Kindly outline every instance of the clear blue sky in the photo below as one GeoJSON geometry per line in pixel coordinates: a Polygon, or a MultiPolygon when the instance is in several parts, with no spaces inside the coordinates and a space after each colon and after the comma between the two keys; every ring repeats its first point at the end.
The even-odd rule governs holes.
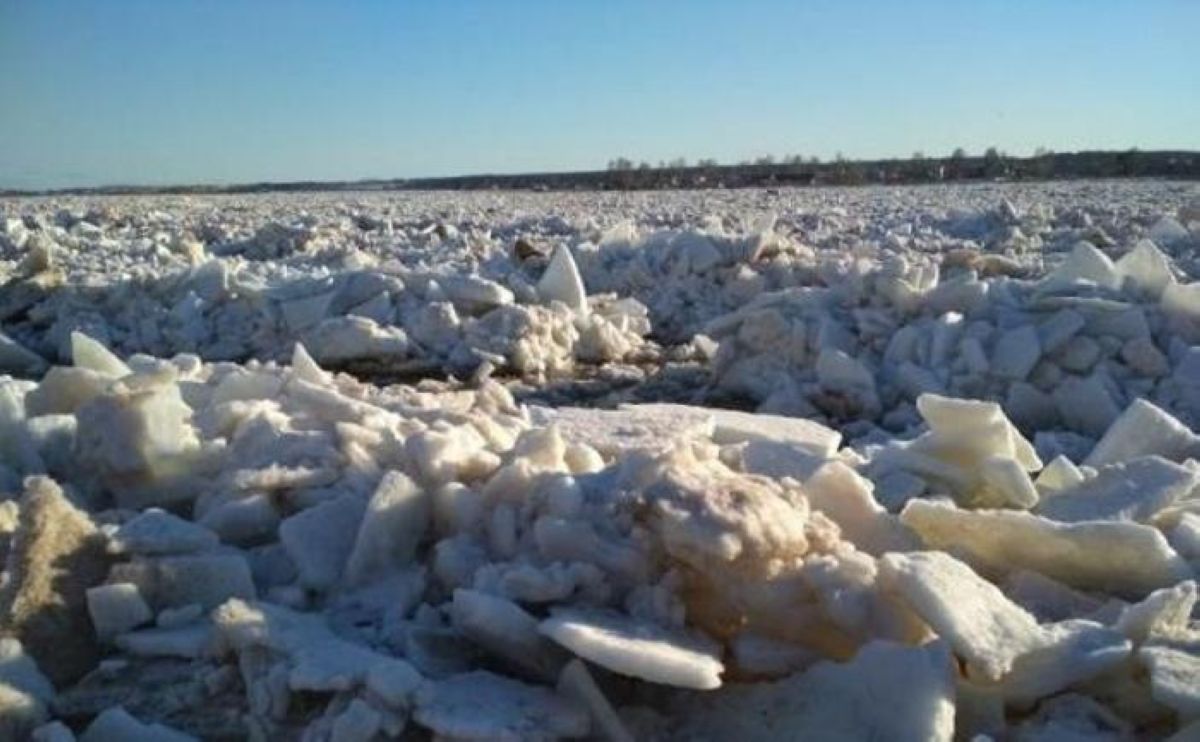
{"type": "Polygon", "coordinates": [[[768,153],[868,157],[948,152],[958,145],[977,152],[992,144],[1012,152],[1138,147],[1200,149],[1200,0],[888,0],[840,1],[510,0],[347,0],[275,2],[172,0],[0,0],[0,187],[381,177],[599,168],[616,155],[655,161],[681,156],[735,161],[768,153]]]}

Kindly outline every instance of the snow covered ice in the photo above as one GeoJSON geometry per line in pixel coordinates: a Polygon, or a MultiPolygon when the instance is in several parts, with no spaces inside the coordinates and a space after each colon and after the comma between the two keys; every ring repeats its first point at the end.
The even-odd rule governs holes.
{"type": "Polygon", "coordinates": [[[1194,618],[1200,533],[1200,185],[1170,182],[1081,182],[1044,184],[634,193],[373,193],[10,198],[0,204],[0,739],[899,739],[1188,738],[1200,725],[1200,621],[1194,618]]]}

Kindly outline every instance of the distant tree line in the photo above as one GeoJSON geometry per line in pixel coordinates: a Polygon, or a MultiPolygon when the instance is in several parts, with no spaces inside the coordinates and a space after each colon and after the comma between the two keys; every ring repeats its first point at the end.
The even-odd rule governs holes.
{"type": "MultiPolygon", "coordinates": [[[[1038,180],[1062,178],[1141,177],[1200,178],[1200,153],[1181,151],[1143,152],[1139,150],[1057,153],[1045,147],[1037,147],[1030,157],[1013,156],[993,146],[978,155],[969,154],[963,147],[956,148],[948,156],[929,157],[922,151],[914,152],[909,159],[850,160],[840,151],[828,164],[813,156],[791,155],[779,158],[767,155],[725,166],[712,159],[702,159],[690,166],[681,158],[654,167],[646,161],[636,165],[628,158],[620,157],[609,161],[602,184],[610,188],[723,187],[806,184],[852,185],[859,184],[916,183],[971,180],[1038,180]]],[[[589,182],[597,179],[581,173],[581,177],[589,182]]]]}
{"type": "Polygon", "coordinates": [[[894,184],[997,180],[1033,180],[1120,177],[1200,179],[1200,152],[1123,150],[1059,153],[1040,147],[1029,157],[1012,156],[992,146],[979,155],[970,155],[961,147],[942,157],[929,157],[919,151],[906,158],[875,160],[851,160],[839,151],[830,163],[797,154],[779,158],[767,155],[733,164],[721,164],[709,157],[690,164],[683,157],[653,164],[620,157],[610,160],[604,170],[573,172],[459,176],[444,178],[388,179],[329,182],[274,182],[221,186],[118,186],[48,191],[1,191],[0,195],[32,195],[48,193],[247,193],[277,191],[443,189],[630,190],[635,189],[760,187],[806,185],[894,184]]]}

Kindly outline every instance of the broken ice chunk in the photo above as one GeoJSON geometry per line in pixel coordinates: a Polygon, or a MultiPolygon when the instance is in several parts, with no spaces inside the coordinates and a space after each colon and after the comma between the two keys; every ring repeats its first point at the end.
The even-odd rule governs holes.
{"type": "Polygon", "coordinates": [[[431,515],[431,499],[408,476],[398,471],[389,471],[384,475],[367,504],[354,544],[346,562],[345,577],[352,584],[359,584],[371,576],[383,573],[390,569],[405,567],[413,561],[419,544],[427,531],[431,515]]]}
{"type": "Polygon", "coordinates": [[[1157,243],[1169,246],[1179,242],[1190,240],[1190,235],[1187,229],[1177,220],[1170,216],[1163,216],[1151,227],[1148,233],[1149,238],[1157,243]]]}
{"type": "Polygon", "coordinates": [[[557,690],[561,695],[588,709],[591,715],[594,730],[600,734],[608,742],[633,742],[634,738],[629,734],[617,713],[594,680],[582,661],[573,658],[564,668],[558,679],[557,690]]]}
{"type": "Polygon", "coordinates": [[[224,646],[243,652],[255,647],[266,647],[287,656],[287,684],[293,690],[330,691],[348,691],[365,682],[371,670],[378,665],[402,661],[333,634],[323,615],[301,613],[273,604],[262,602],[255,603],[234,599],[225,603],[213,612],[213,619],[224,646]]]}
{"type": "Polygon", "coordinates": [[[1003,404],[1004,408],[1012,420],[1025,429],[1038,430],[1056,427],[1058,423],[1057,411],[1049,394],[1026,382],[1016,382],[1009,385],[1003,404]]]}
{"type": "Polygon", "coordinates": [[[383,724],[383,715],[359,698],[354,698],[345,709],[333,719],[330,732],[330,742],[370,742],[375,739],[383,724]]]}
{"type": "Polygon", "coordinates": [[[1168,284],[1162,295],[1160,305],[1168,320],[1168,326],[1185,340],[1193,344],[1200,341],[1200,281],[1186,284],[1168,284]]]}
{"type": "Polygon", "coordinates": [[[491,474],[500,464],[500,458],[488,448],[488,442],[474,425],[466,424],[426,430],[409,437],[405,443],[406,450],[415,462],[424,483],[445,484],[454,480],[471,481],[491,474]]]}
{"type": "Polygon", "coordinates": [[[977,450],[985,455],[996,455],[1015,459],[1028,471],[1036,471],[1043,466],[1033,447],[1006,418],[1001,407],[993,402],[951,398],[929,393],[920,395],[916,402],[918,411],[942,444],[949,449],[977,450]]]}
{"type": "Polygon", "coordinates": [[[132,373],[130,367],[101,343],[78,331],[72,331],[70,337],[72,360],[74,366],[87,369],[98,373],[110,379],[119,379],[132,373]]]}
{"type": "Polygon", "coordinates": [[[1141,376],[1151,378],[1157,378],[1165,376],[1170,370],[1170,364],[1168,359],[1149,337],[1142,336],[1126,341],[1120,351],[1120,355],[1126,366],[1141,376]]]}
{"type": "Polygon", "coordinates": [[[828,459],[815,456],[808,450],[789,444],[766,440],[753,440],[744,444],[740,449],[741,469],[748,473],[763,475],[778,479],[786,477],[802,480],[812,476],[828,459]]]}
{"type": "Polygon", "coordinates": [[[29,693],[5,683],[0,683],[0,737],[10,740],[22,740],[28,738],[32,730],[46,720],[46,709],[42,702],[29,693]]]}
{"type": "Polygon", "coordinates": [[[252,599],[256,596],[250,569],[244,557],[238,553],[211,553],[195,555],[170,556],[139,560],[113,566],[109,581],[134,583],[149,605],[156,610],[196,603],[208,610],[232,597],[252,599]]]}
{"type": "Polygon", "coordinates": [[[19,640],[10,637],[0,638],[0,686],[7,685],[31,696],[42,703],[49,703],[55,696],[55,690],[49,679],[42,673],[34,659],[26,653],[19,640]]]}
{"type": "Polygon", "coordinates": [[[409,354],[408,338],[402,329],[392,326],[382,326],[370,319],[357,316],[328,318],[304,333],[304,343],[318,361],[325,363],[344,363],[361,360],[384,361],[405,359],[409,354]]]}
{"type": "Polygon", "coordinates": [[[1133,249],[1120,258],[1114,266],[1127,286],[1131,286],[1135,291],[1155,300],[1159,299],[1167,285],[1175,283],[1170,260],[1151,240],[1144,239],[1138,241],[1133,249]]]}
{"type": "Polygon", "coordinates": [[[1120,278],[1114,263],[1110,258],[1087,241],[1079,241],[1064,261],[1045,279],[1045,283],[1052,286],[1073,284],[1082,281],[1087,281],[1106,288],[1117,288],[1120,278]]]}
{"type": "Polygon", "coordinates": [[[1087,377],[1067,376],[1052,392],[1055,404],[1061,418],[1069,428],[1081,433],[1095,437],[1101,436],[1120,415],[1120,408],[1101,379],[1096,373],[1087,377]]]}
{"type": "Polygon", "coordinates": [[[117,705],[99,714],[81,735],[80,742],[198,742],[192,736],[158,723],[143,723],[117,705]]]}
{"type": "Polygon", "coordinates": [[[192,410],[182,399],[178,385],[171,374],[133,375],[112,383],[108,390],[87,402],[77,410],[79,459],[103,472],[123,505],[135,506],[189,496],[186,487],[167,488],[147,486],[189,464],[188,456],[199,448],[197,432],[190,422],[192,410]],[[169,494],[163,489],[174,489],[169,494]]]}
{"type": "Polygon", "coordinates": [[[11,373],[31,376],[40,375],[49,365],[46,360],[39,355],[29,350],[3,332],[0,332],[0,373],[11,373]]]}
{"type": "Polygon", "coordinates": [[[873,555],[911,547],[911,536],[895,517],[878,504],[873,496],[871,483],[842,462],[832,461],[820,467],[815,474],[804,482],[804,491],[813,508],[825,514],[839,526],[843,537],[861,550],[873,555]]]}
{"type": "Polygon", "coordinates": [[[1033,447],[1017,430],[996,403],[953,398],[927,393],[917,398],[917,408],[931,430],[911,442],[894,442],[881,448],[872,460],[872,469],[880,478],[897,469],[908,471],[949,489],[959,502],[974,507],[1030,507],[1037,499],[1037,493],[1027,473],[1041,468],[1041,461],[1033,447]]]}
{"type": "Polygon", "coordinates": [[[446,739],[516,742],[527,740],[547,741],[567,737],[581,737],[590,729],[589,715],[584,708],[545,688],[531,685],[483,671],[475,671],[423,686],[418,693],[414,717],[418,723],[446,739]]]}
{"type": "Polygon", "coordinates": [[[1057,366],[1068,371],[1084,373],[1090,370],[1100,359],[1103,354],[1103,349],[1097,341],[1090,336],[1082,335],[1074,337],[1067,341],[1055,355],[1053,359],[1057,366]]]}
{"type": "Polygon", "coordinates": [[[134,655],[150,657],[175,657],[189,659],[196,659],[208,656],[213,648],[216,634],[211,622],[202,621],[187,625],[167,628],[155,627],[124,633],[116,637],[115,645],[123,651],[134,655]]]}
{"type": "Polygon", "coordinates": [[[1059,454],[1040,471],[1034,484],[1040,495],[1044,496],[1059,493],[1083,482],[1085,478],[1083,474],[1075,464],[1064,455],[1059,454]]]}
{"type": "Polygon", "coordinates": [[[353,549],[366,506],[364,499],[356,493],[345,493],[286,518],[279,526],[280,540],[297,567],[302,584],[313,589],[328,589],[338,580],[353,549]]]}
{"type": "Polygon", "coordinates": [[[87,589],[86,593],[89,613],[97,636],[102,639],[109,639],[149,621],[154,615],[141,596],[136,585],[131,583],[114,583],[87,589]]]}
{"type": "Polygon", "coordinates": [[[875,377],[862,361],[836,348],[823,347],[819,353],[815,367],[818,382],[824,390],[848,397],[859,413],[867,417],[872,417],[879,413],[881,405],[877,394],[875,377]]]}
{"type": "Polygon", "coordinates": [[[123,553],[149,555],[178,554],[205,551],[217,546],[219,541],[216,535],[208,529],[157,508],[150,508],[120,526],[110,538],[109,549],[114,553],[123,553]]]}
{"type": "Polygon", "coordinates": [[[1200,438],[1173,416],[1142,397],[1133,401],[1109,427],[1083,463],[1088,466],[1099,467],[1106,464],[1123,462],[1140,456],[1156,455],[1172,461],[1180,461],[1189,457],[1200,456],[1200,438]]]}
{"type": "Polygon", "coordinates": [[[74,414],[81,406],[95,397],[105,392],[110,382],[108,378],[94,371],[72,367],[54,366],[43,376],[37,388],[30,391],[25,400],[29,417],[52,414],[74,414]]]}
{"type": "Polygon", "coordinates": [[[391,658],[390,661],[382,661],[372,664],[365,678],[366,688],[390,708],[396,710],[406,710],[411,707],[417,691],[425,680],[408,662],[398,658],[391,658]]]}
{"type": "Polygon", "coordinates": [[[1168,539],[1172,547],[1186,559],[1196,562],[1200,562],[1200,514],[1188,512],[1183,512],[1180,516],[1179,522],[1168,533],[1168,539]]]}
{"type": "Polygon", "coordinates": [[[235,498],[206,510],[197,522],[214,533],[224,542],[234,544],[250,542],[275,532],[280,522],[280,518],[271,497],[265,494],[253,494],[245,497],[235,498]]]}
{"type": "Polygon", "coordinates": [[[1042,352],[1048,354],[1053,353],[1074,337],[1086,325],[1085,318],[1078,312],[1071,309],[1062,309],[1038,326],[1038,335],[1042,352]]]}
{"type": "Polygon", "coordinates": [[[1042,503],[1037,511],[1040,515],[1060,522],[1071,523],[1099,520],[1128,520],[1145,524],[1156,514],[1190,492],[1200,480],[1200,474],[1157,456],[1148,456],[1102,467],[1096,475],[1056,494],[1042,503]]]}
{"type": "Polygon", "coordinates": [[[238,370],[225,375],[213,390],[208,404],[215,406],[242,400],[273,400],[279,397],[284,381],[275,373],[238,370]]]}
{"type": "Polygon", "coordinates": [[[1157,635],[1171,635],[1185,631],[1197,600],[1197,588],[1195,580],[1187,580],[1171,588],[1164,588],[1153,592],[1141,602],[1124,608],[1117,621],[1115,628],[1131,639],[1139,643],[1157,635]]]}
{"type": "Polygon", "coordinates": [[[160,611],[156,619],[156,625],[162,628],[174,628],[186,625],[200,618],[204,611],[202,606],[196,602],[175,608],[166,608],[160,611]]]}
{"type": "Polygon", "coordinates": [[[562,302],[577,313],[586,314],[588,310],[586,291],[571,251],[565,244],[560,244],[555,250],[537,286],[538,297],[545,303],[556,301],[562,302]]]}
{"type": "Polygon", "coordinates": [[[299,333],[317,324],[327,316],[335,294],[333,291],[281,301],[278,306],[286,328],[293,334],[299,333]]]}
{"type": "Polygon", "coordinates": [[[1132,644],[1119,633],[1092,621],[1080,620],[1070,620],[1041,627],[1040,646],[1017,658],[1010,672],[996,684],[982,683],[983,687],[997,689],[1009,705],[1029,706],[1044,698],[1087,679],[1095,677],[1125,662],[1131,654],[1132,644]]]}
{"type": "Polygon", "coordinates": [[[881,504],[890,512],[899,512],[908,500],[921,496],[927,490],[927,484],[924,479],[901,469],[895,469],[882,474],[875,480],[875,488],[874,495],[877,501],[881,504]]]}
{"type": "Polygon", "coordinates": [[[45,466],[26,422],[25,400],[26,394],[35,385],[30,382],[19,381],[0,374],[0,466],[4,467],[4,484],[14,492],[19,488],[19,472],[44,474],[45,466]]]}
{"type": "MultiPolygon", "coordinates": [[[[1119,742],[1135,738],[1132,725],[1105,706],[1086,696],[1072,693],[1067,693],[1047,700],[1039,704],[1035,713],[1017,726],[1011,738],[1023,742],[1119,742]]],[[[1003,738],[997,735],[992,738],[1003,738]]]]}
{"type": "Polygon", "coordinates": [[[450,611],[455,627],[465,636],[490,653],[525,671],[529,676],[546,680],[555,678],[565,660],[560,651],[539,633],[537,619],[513,602],[502,597],[491,595],[474,590],[458,589],[454,593],[450,611]]]}
{"type": "Polygon", "coordinates": [[[1063,621],[1069,619],[1093,614],[1103,606],[1100,600],[1036,572],[1025,570],[1017,570],[1006,577],[1001,585],[1007,596],[1030,612],[1041,622],[1063,621]]]}
{"type": "Polygon", "coordinates": [[[1142,647],[1138,652],[1138,658],[1149,670],[1152,695],[1156,701],[1174,710],[1183,721],[1200,718],[1200,683],[1196,683],[1200,675],[1200,641],[1193,640],[1190,645],[1178,646],[1152,644],[1142,647]]]}
{"type": "Polygon", "coordinates": [[[444,275],[437,277],[438,284],[448,298],[456,305],[469,311],[478,311],[512,304],[514,296],[511,290],[495,282],[477,275],[444,275]]]}
{"type": "Polygon", "coordinates": [[[1001,335],[995,346],[991,363],[991,369],[994,374],[1003,378],[1019,381],[1028,377],[1041,356],[1041,352],[1038,332],[1034,326],[1026,324],[1007,331],[1001,335]]]}
{"type": "Polygon", "coordinates": [[[972,505],[978,507],[1013,507],[1027,509],[1038,503],[1038,494],[1028,474],[1016,460],[999,456],[989,456],[981,461],[978,466],[978,482],[971,501],[972,505]]]}
{"type": "Polygon", "coordinates": [[[579,656],[615,672],[666,685],[704,690],[721,687],[720,673],[725,669],[719,658],[719,647],[705,637],[672,630],[616,613],[595,610],[561,609],[541,623],[540,631],[579,656]]]}
{"type": "Polygon", "coordinates": [[[30,738],[33,742],[76,742],[76,738],[72,730],[60,721],[54,721],[38,727],[32,731],[30,738]]]}
{"type": "Polygon", "coordinates": [[[291,363],[293,377],[314,384],[324,386],[331,384],[332,376],[321,368],[309,353],[303,344],[297,342],[294,347],[291,363]]]}
{"type": "Polygon", "coordinates": [[[750,633],[740,633],[734,640],[731,647],[734,664],[740,677],[765,678],[777,678],[787,676],[811,666],[823,658],[818,652],[801,646],[771,639],[750,633]]]}

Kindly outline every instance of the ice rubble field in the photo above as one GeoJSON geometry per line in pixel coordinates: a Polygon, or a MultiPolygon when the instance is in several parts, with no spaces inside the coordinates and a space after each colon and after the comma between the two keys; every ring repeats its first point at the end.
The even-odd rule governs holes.
{"type": "Polygon", "coordinates": [[[0,199],[0,577],[0,738],[51,740],[289,739],[604,740],[1032,740],[1200,738],[1200,623],[1194,618],[1200,532],[1200,183],[1084,182],[1054,184],[631,194],[411,193],[0,199]],[[556,387],[555,405],[522,403],[556,387]]]}

